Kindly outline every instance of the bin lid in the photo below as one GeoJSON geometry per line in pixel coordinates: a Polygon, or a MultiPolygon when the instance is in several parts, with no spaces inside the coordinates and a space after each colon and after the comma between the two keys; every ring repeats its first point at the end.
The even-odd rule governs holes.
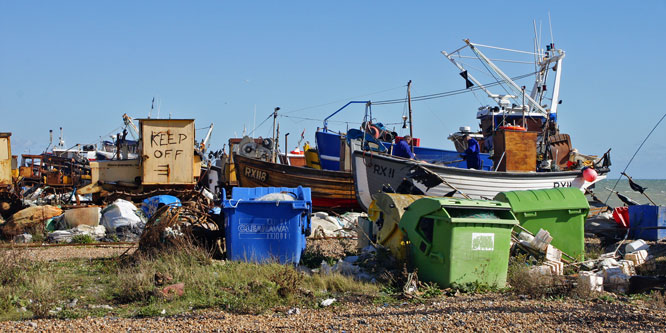
{"type": "Polygon", "coordinates": [[[535,190],[511,191],[498,193],[493,200],[495,200],[509,203],[514,213],[527,212],[547,211],[567,209],[589,209],[589,204],[587,199],[581,190],[577,188],[569,187],[571,188],[558,188],[535,190]]]}
{"type": "MultiPolygon", "coordinates": [[[[503,202],[487,200],[479,200],[452,198],[440,198],[426,197],[416,201],[410,205],[400,221],[401,228],[408,229],[410,225],[416,225],[421,217],[433,214],[439,211],[449,208],[456,208],[477,209],[480,211],[494,211],[492,210],[510,211],[511,208],[509,204],[503,202]]],[[[489,219],[479,218],[481,219],[467,218],[452,218],[450,223],[459,223],[502,224],[508,224],[515,225],[519,223],[511,213],[511,219],[503,219],[497,218],[489,219]]]]}
{"type": "Polygon", "coordinates": [[[296,200],[311,201],[311,189],[309,188],[299,186],[295,188],[281,187],[234,187],[232,190],[232,200],[252,200],[263,196],[267,194],[274,193],[281,193],[281,192],[294,194],[296,200]]]}

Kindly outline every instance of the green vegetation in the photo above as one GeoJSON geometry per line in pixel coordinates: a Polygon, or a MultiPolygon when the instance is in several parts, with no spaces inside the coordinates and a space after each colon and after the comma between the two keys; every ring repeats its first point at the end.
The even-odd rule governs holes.
{"type": "Polygon", "coordinates": [[[95,242],[95,240],[91,235],[85,234],[79,234],[81,235],[76,235],[72,237],[71,243],[78,244],[90,244],[95,242]]]}
{"type": "Polygon", "coordinates": [[[568,297],[585,299],[590,297],[592,291],[583,287],[573,283],[565,276],[545,275],[530,271],[530,267],[539,264],[529,256],[523,255],[519,255],[510,258],[507,275],[507,281],[510,286],[510,290],[517,295],[525,295],[534,298],[557,298],[568,297]]]}
{"type": "Polygon", "coordinates": [[[167,251],[154,256],[133,256],[122,259],[73,259],[47,263],[28,260],[19,256],[17,251],[3,251],[0,263],[0,320],[7,320],[50,317],[71,318],[112,314],[118,316],[145,316],[170,315],[201,308],[219,308],[238,313],[248,313],[252,314],[295,307],[316,307],[321,300],[333,296],[340,300],[366,298],[371,301],[380,294],[378,285],[359,281],[338,274],[326,275],[314,274],[308,275],[291,266],[217,261],[211,260],[207,253],[198,249],[189,248],[176,251],[167,251]],[[184,282],[183,294],[179,296],[175,293],[163,294],[164,287],[184,282]]]}
{"type": "MultiPolygon", "coordinates": [[[[529,271],[529,267],[540,263],[526,254],[511,257],[508,270],[508,288],[500,289],[479,283],[456,285],[444,290],[435,284],[419,281],[417,272],[410,273],[406,267],[398,271],[399,262],[390,267],[384,253],[380,251],[370,259],[359,258],[358,264],[373,272],[377,277],[377,283],[361,282],[351,277],[335,274],[305,273],[297,268],[274,263],[258,264],[212,260],[206,251],[191,246],[147,254],[105,259],[71,259],[47,262],[27,258],[24,250],[0,249],[0,320],[8,320],[53,317],[58,318],[76,318],[108,315],[126,317],[162,316],[178,314],[195,309],[221,309],[232,312],[254,314],[276,311],[281,312],[294,307],[315,308],[323,299],[334,297],[339,300],[333,306],[346,301],[381,305],[409,303],[423,303],[461,293],[507,293],[551,300],[568,298],[607,303],[628,302],[662,309],[666,307],[666,297],[661,293],[657,293],[620,297],[606,293],[594,293],[576,285],[573,277],[535,275],[529,271]],[[176,291],[164,292],[166,287],[176,291]],[[181,283],[185,286],[181,290],[177,285],[181,283]],[[405,288],[405,284],[417,288],[405,288]]],[[[336,252],[319,250],[304,254],[304,262],[315,268],[323,261],[333,263],[343,255],[336,252]]],[[[76,242],[87,243],[82,237],[76,242]]]]}
{"type": "Polygon", "coordinates": [[[496,292],[501,289],[496,286],[486,284],[488,283],[473,282],[471,283],[459,284],[453,283],[451,289],[458,292],[474,294],[479,294],[492,292],[496,292]]]}

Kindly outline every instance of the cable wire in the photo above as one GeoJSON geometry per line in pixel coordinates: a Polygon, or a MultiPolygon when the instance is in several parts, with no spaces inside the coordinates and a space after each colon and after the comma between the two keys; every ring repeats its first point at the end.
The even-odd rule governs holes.
{"type": "Polygon", "coordinates": [[[265,119],[256,127],[247,135],[252,136],[257,129],[261,127],[264,123],[272,117],[274,113],[274,112],[275,111],[271,112],[267,118],[265,119]]]}
{"type": "MultiPolygon", "coordinates": [[[[465,93],[472,91],[480,90],[481,88],[478,86],[473,86],[475,87],[461,89],[438,93],[420,96],[412,97],[412,102],[452,96],[465,93]]],[[[386,100],[380,101],[376,101],[372,102],[372,105],[382,105],[404,103],[406,100],[406,98],[402,98],[398,99],[386,100]]],[[[536,72],[526,74],[522,75],[511,78],[513,80],[517,80],[525,78],[530,76],[536,74],[536,72]]],[[[499,85],[503,82],[494,82],[492,83],[484,84],[485,87],[489,87],[499,85]]]]}
{"type": "Polygon", "coordinates": [[[355,96],[342,100],[335,101],[327,103],[311,106],[301,108],[293,110],[287,112],[283,112],[284,114],[288,114],[292,113],[309,109],[317,108],[330,105],[348,101],[349,100],[353,100],[362,97],[369,96],[394,90],[403,88],[407,85],[401,85],[401,86],[374,92],[362,95],[355,96]]]}
{"type": "Polygon", "coordinates": [[[618,184],[622,177],[622,174],[625,173],[637,154],[641,149],[644,144],[655,130],[666,117],[666,113],[665,113],[648,134],[635,152],[617,180],[616,182],[604,203],[604,205],[607,205],[607,203],[611,196],[614,192],[618,184]]]}

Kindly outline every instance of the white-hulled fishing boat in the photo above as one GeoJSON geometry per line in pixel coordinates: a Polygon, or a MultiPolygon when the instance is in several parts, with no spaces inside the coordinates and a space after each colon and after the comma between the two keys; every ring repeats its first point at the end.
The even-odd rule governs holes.
{"type": "MultiPolygon", "coordinates": [[[[610,160],[609,151],[600,158],[579,154],[572,146],[569,135],[560,133],[557,122],[562,63],[566,53],[550,42],[545,50],[538,47],[540,41],[535,37],[535,48],[533,52],[515,50],[479,44],[466,40],[463,46],[451,52],[441,51],[460,71],[468,91],[483,91],[497,106],[481,106],[476,114],[481,127],[474,140],[460,141],[468,132],[454,134],[449,137],[456,143],[457,152],[464,152],[468,144],[476,145],[476,153],[488,152],[493,158],[492,171],[456,168],[355,149],[352,155],[352,163],[357,197],[362,207],[367,210],[372,200],[371,194],[381,191],[395,191],[401,193],[492,199],[497,193],[505,191],[556,188],[554,187],[576,187],[584,190],[605,177],[609,170],[610,160]],[[509,62],[513,65],[530,64],[530,73],[511,77],[495,65],[494,61],[509,62]],[[495,82],[482,85],[471,72],[477,66],[464,64],[467,59],[480,62],[495,82]],[[518,61],[501,57],[492,60],[480,48],[498,52],[509,52],[529,57],[518,61]],[[530,90],[514,81],[531,76],[535,78],[530,90]],[[490,92],[491,85],[501,87],[502,95],[490,92]],[[462,53],[469,50],[470,55],[462,53]]],[[[365,146],[362,142],[354,147],[365,146]]]]}
{"type": "Polygon", "coordinates": [[[605,179],[608,169],[600,168],[596,169],[597,175],[596,179],[592,182],[585,181],[582,170],[553,172],[503,172],[456,168],[406,159],[389,155],[364,152],[356,150],[352,155],[352,166],[357,198],[362,208],[366,211],[372,201],[371,195],[383,191],[403,191],[398,189],[410,188],[409,193],[421,193],[433,196],[448,196],[461,197],[468,196],[475,199],[492,199],[497,193],[505,191],[554,188],[559,187],[575,187],[585,190],[597,181],[605,179]],[[437,175],[432,175],[429,171],[437,175]]]}

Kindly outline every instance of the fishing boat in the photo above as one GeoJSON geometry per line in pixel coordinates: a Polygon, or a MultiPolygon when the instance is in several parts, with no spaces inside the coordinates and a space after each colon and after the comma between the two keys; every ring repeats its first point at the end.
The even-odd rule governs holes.
{"type": "MultiPolygon", "coordinates": [[[[322,169],[329,170],[342,170],[351,171],[349,162],[345,163],[345,161],[350,161],[348,137],[347,133],[341,133],[329,130],[328,125],[328,120],[349,106],[354,104],[361,103],[365,104],[365,119],[362,126],[364,132],[371,133],[371,140],[376,140],[378,147],[381,151],[392,152],[401,138],[397,137],[397,133],[391,131],[386,128],[380,123],[371,123],[372,117],[372,101],[351,101],[346,104],[324,119],[324,124],[322,129],[318,129],[315,135],[317,149],[322,169]]],[[[466,163],[460,156],[460,152],[455,150],[448,150],[421,146],[418,138],[414,139],[413,151],[417,159],[436,164],[441,164],[453,167],[462,168],[466,168],[466,163]]],[[[483,170],[491,170],[493,163],[489,154],[485,151],[480,154],[483,170]]],[[[359,132],[356,128],[348,131],[359,132]]]]}
{"type": "Polygon", "coordinates": [[[481,126],[479,132],[469,133],[469,127],[461,127],[466,133],[454,133],[449,137],[454,143],[458,152],[463,152],[469,143],[460,139],[470,133],[479,144],[482,152],[488,152],[493,160],[492,170],[465,169],[406,159],[354,148],[351,159],[357,196],[363,209],[367,210],[372,200],[372,194],[382,191],[394,191],[402,193],[489,199],[503,191],[541,189],[561,187],[575,187],[586,190],[596,182],[605,178],[610,166],[610,149],[601,158],[580,154],[572,147],[570,135],[560,132],[557,122],[562,64],[565,53],[550,42],[545,50],[537,47],[539,40],[535,37],[535,49],[532,53],[473,43],[465,39],[465,45],[451,52],[441,51],[459,70],[467,91],[483,91],[497,106],[481,106],[476,114],[481,126]],[[513,64],[531,64],[531,74],[510,77],[496,65],[494,61],[507,61],[513,64]],[[468,59],[478,60],[496,81],[490,84],[481,84],[470,70],[477,67],[463,63],[468,59]],[[514,52],[532,57],[532,61],[517,61],[500,57],[492,60],[480,48],[504,52],[514,52]],[[535,78],[531,91],[520,85],[515,80],[531,77],[535,78]],[[504,94],[496,94],[490,91],[491,86],[499,86],[504,94]],[[550,72],[555,72],[554,77],[549,77],[550,72]],[[471,51],[471,56],[462,52],[471,51]]]}
{"type": "Polygon", "coordinates": [[[260,159],[250,158],[237,154],[232,154],[239,186],[246,187],[294,187],[301,186],[311,188],[313,209],[320,210],[347,211],[358,210],[359,206],[354,187],[352,175],[350,172],[324,170],[274,163],[260,159]]]}
{"type": "Polygon", "coordinates": [[[561,187],[575,187],[585,190],[596,182],[605,178],[608,170],[597,169],[597,178],[592,182],[585,181],[582,170],[553,172],[502,172],[457,168],[406,159],[384,154],[372,154],[358,150],[352,152],[352,166],[357,197],[362,209],[366,211],[372,201],[372,194],[384,191],[394,191],[401,192],[401,188],[410,187],[409,194],[421,194],[433,196],[469,197],[475,199],[492,199],[497,193],[505,191],[556,188],[561,187]]]}

